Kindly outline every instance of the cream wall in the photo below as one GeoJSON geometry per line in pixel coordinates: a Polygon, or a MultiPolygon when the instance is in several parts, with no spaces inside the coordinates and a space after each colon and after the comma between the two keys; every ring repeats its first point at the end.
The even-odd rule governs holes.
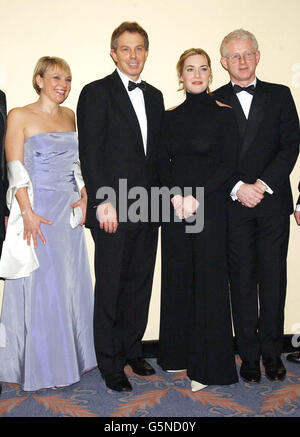
{"type": "MultiPolygon", "coordinates": [[[[80,89],[87,83],[108,74],[115,68],[109,56],[110,37],[114,28],[124,20],[137,21],[147,30],[150,40],[150,54],[142,77],[163,91],[166,107],[178,104],[183,97],[178,93],[175,66],[181,51],[191,47],[202,47],[211,55],[214,75],[212,90],[227,82],[228,76],[219,63],[219,45],[224,35],[237,28],[242,27],[256,34],[262,55],[257,76],[263,80],[289,85],[300,112],[300,0],[255,0],[251,2],[243,0],[213,0],[206,2],[199,0],[112,0],[108,2],[99,0],[64,0],[60,2],[52,2],[48,0],[0,0],[0,88],[6,92],[8,107],[22,106],[35,100],[36,96],[31,86],[32,71],[38,58],[45,55],[55,55],[65,58],[69,63],[73,72],[72,92],[66,104],[75,110],[80,89]]],[[[292,333],[294,324],[300,323],[300,267],[299,260],[300,232],[292,217],[288,267],[288,290],[285,329],[286,333],[292,333]]],[[[159,326],[160,258],[158,254],[150,313],[145,339],[157,339],[159,326]]],[[[295,198],[297,194],[300,164],[300,159],[291,177],[295,198]]],[[[93,244],[87,230],[91,268],[93,261],[93,244]]]]}

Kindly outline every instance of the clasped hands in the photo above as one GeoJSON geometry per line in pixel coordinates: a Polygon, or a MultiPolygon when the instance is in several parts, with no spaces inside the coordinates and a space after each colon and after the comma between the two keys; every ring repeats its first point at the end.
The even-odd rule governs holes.
{"type": "Polygon", "coordinates": [[[191,195],[184,197],[180,195],[175,195],[171,200],[173,206],[175,211],[175,213],[182,221],[182,219],[186,219],[190,217],[195,214],[199,206],[199,203],[197,199],[196,199],[191,195]]]}
{"type": "Polygon", "coordinates": [[[244,183],[241,185],[237,192],[237,197],[239,202],[243,205],[250,208],[253,208],[259,204],[264,197],[264,194],[267,188],[266,185],[261,182],[257,180],[254,184],[250,184],[244,183]]]}

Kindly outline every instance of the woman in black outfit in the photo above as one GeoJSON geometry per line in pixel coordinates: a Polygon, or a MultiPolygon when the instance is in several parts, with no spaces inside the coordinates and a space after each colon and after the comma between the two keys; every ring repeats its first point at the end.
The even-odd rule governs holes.
{"type": "Polygon", "coordinates": [[[227,271],[226,235],[227,227],[226,203],[230,198],[226,183],[235,171],[237,160],[238,132],[233,113],[230,107],[215,101],[209,93],[209,83],[212,79],[210,57],[201,49],[189,49],[182,54],[177,65],[178,76],[186,93],[186,100],[176,108],[165,113],[161,150],[158,159],[158,165],[162,187],[181,187],[182,195],[176,194],[171,200],[173,213],[170,222],[162,224],[162,270],[161,315],[159,349],[159,363],[164,370],[172,370],[187,369],[187,375],[192,381],[192,390],[196,391],[208,385],[232,384],[238,381],[234,356],[227,271]],[[194,233],[186,233],[186,219],[197,212],[199,208],[204,208],[204,228],[202,232],[194,233]],[[195,197],[196,187],[204,187],[204,205],[199,203],[195,197]],[[184,187],[192,187],[193,195],[184,196],[184,187]],[[183,220],[174,220],[175,215],[183,220]]]}

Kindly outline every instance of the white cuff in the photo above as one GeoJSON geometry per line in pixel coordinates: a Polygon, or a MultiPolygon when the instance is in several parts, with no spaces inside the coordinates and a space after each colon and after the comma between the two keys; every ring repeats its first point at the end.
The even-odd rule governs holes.
{"type": "Polygon", "coordinates": [[[241,186],[242,185],[245,183],[242,181],[237,182],[236,184],[231,191],[230,195],[233,201],[236,201],[237,199],[237,192],[241,186]]]}
{"type": "Polygon", "coordinates": [[[299,211],[300,213],[300,204],[297,204],[296,207],[295,211],[299,211]]]}
{"type": "Polygon", "coordinates": [[[266,192],[270,194],[273,194],[273,190],[262,180],[260,179],[256,179],[265,185],[267,187],[266,192]]]}

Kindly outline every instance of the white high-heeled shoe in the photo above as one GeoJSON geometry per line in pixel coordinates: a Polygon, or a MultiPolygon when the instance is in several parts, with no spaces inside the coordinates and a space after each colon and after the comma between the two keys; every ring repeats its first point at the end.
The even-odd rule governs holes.
{"type": "Polygon", "coordinates": [[[191,388],[192,392],[195,392],[203,389],[207,387],[207,385],[202,384],[194,380],[191,380],[191,388]]]}

